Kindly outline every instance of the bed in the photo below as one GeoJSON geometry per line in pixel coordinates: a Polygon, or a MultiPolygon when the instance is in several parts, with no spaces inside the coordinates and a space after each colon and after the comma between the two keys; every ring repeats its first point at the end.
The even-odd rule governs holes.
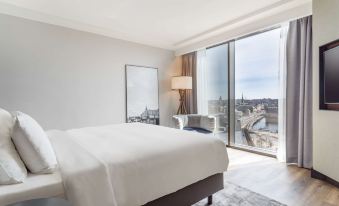
{"type": "Polygon", "coordinates": [[[61,177],[59,172],[53,174],[41,175],[33,174],[29,174],[25,182],[20,184],[6,185],[0,185],[0,205],[2,206],[31,199],[47,198],[52,197],[59,197],[64,198],[64,190],[61,177]]]}
{"type": "Polygon", "coordinates": [[[169,205],[189,205],[209,196],[223,188],[223,172],[228,168],[228,158],[225,145],[221,140],[201,134],[158,126],[136,123],[74,129],[65,131],[54,130],[47,132],[55,151],[58,160],[60,172],[50,175],[30,176],[25,183],[18,185],[0,186],[0,206],[18,201],[44,197],[62,196],[69,200],[75,206],[85,206],[98,205],[102,206],[169,205]]]}

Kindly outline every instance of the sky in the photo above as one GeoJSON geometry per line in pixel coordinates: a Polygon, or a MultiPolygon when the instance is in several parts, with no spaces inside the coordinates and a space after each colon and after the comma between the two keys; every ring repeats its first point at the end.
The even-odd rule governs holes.
{"type": "MultiPolygon", "coordinates": [[[[279,86],[280,36],[280,28],[235,41],[235,93],[236,99],[240,99],[243,94],[246,99],[269,98],[278,98],[279,92],[279,86]]],[[[206,50],[206,67],[208,70],[206,73],[207,89],[206,94],[208,99],[217,99],[221,96],[224,100],[227,98],[227,85],[228,80],[227,75],[228,55],[227,46],[223,45],[212,48],[206,50]]]]}
{"type": "Polygon", "coordinates": [[[242,92],[246,99],[264,98],[278,98],[279,92],[279,78],[280,48],[280,29],[276,29],[270,31],[236,41],[235,46],[235,94],[237,99],[241,98],[242,92]]]}
{"type": "Polygon", "coordinates": [[[228,95],[227,96],[228,76],[228,58],[227,60],[228,53],[228,49],[227,45],[222,45],[206,50],[206,67],[205,80],[205,86],[206,88],[205,93],[207,100],[214,100],[219,99],[220,95],[224,99],[226,99],[228,95]]]}

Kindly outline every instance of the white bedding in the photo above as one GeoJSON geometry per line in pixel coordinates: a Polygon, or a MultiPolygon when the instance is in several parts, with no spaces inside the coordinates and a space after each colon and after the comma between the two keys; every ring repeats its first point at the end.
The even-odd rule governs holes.
{"type": "Polygon", "coordinates": [[[58,171],[53,174],[29,174],[23,183],[18,184],[6,185],[0,185],[0,206],[4,206],[10,204],[22,201],[33,199],[53,197],[64,197],[64,190],[61,177],[58,171]]]}
{"type": "Polygon", "coordinates": [[[66,131],[49,131],[48,135],[56,152],[62,176],[58,172],[46,175],[37,175],[29,174],[25,182],[21,184],[0,186],[0,205],[4,205],[25,200],[50,197],[65,196],[76,206],[90,206],[94,205],[107,206],[130,206],[141,205],[171,193],[214,174],[226,171],[228,164],[228,158],[224,143],[217,139],[195,133],[157,126],[138,124],[122,124],[108,126],[78,129],[66,131]]]}
{"type": "Polygon", "coordinates": [[[224,172],[228,165],[228,158],[225,145],[221,140],[203,135],[164,127],[136,123],[134,124],[124,124],[69,130],[65,132],[61,131],[52,131],[48,133],[56,153],[62,175],[67,198],[76,206],[90,206],[94,205],[107,206],[131,206],[142,205],[148,202],[178,190],[214,174],[224,172]]]}

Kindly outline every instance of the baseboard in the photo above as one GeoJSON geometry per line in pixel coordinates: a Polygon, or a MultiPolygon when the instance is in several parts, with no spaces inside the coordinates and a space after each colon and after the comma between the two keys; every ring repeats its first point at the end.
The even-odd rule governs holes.
{"type": "Polygon", "coordinates": [[[311,177],[317,179],[322,180],[339,188],[339,182],[319,172],[313,169],[311,169],[311,177]]]}

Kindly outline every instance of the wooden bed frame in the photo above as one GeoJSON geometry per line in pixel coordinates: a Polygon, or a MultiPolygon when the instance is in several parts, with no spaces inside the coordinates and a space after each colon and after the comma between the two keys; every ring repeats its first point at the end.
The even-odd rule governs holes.
{"type": "Polygon", "coordinates": [[[217,174],[213,175],[206,178],[190,185],[173,193],[167,195],[152,201],[144,205],[145,206],[182,206],[189,206],[200,201],[205,198],[208,198],[208,205],[212,205],[212,195],[218,191],[224,188],[223,180],[223,176],[222,172],[217,174]]]}

